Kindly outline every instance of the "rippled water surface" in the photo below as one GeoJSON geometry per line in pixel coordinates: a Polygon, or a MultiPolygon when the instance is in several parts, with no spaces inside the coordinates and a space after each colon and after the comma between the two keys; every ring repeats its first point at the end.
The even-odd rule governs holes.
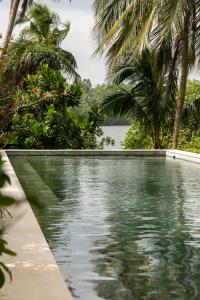
{"type": "Polygon", "coordinates": [[[117,300],[166,300],[170,299],[183,300],[200,300],[200,165],[173,160],[142,158],[102,158],[32,157],[12,157],[12,163],[29,198],[39,199],[44,204],[42,208],[33,207],[37,218],[59,265],[62,273],[74,296],[82,300],[98,300],[102,299],[117,300]]]}

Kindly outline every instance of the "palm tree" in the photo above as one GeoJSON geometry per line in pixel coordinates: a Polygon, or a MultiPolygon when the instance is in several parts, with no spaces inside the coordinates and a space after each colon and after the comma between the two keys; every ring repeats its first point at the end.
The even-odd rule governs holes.
{"type": "Polygon", "coordinates": [[[10,5],[10,10],[8,24],[6,32],[2,42],[2,50],[0,54],[0,57],[2,57],[6,50],[9,44],[13,30],[15,23],[16,19],[20,4],[21,2],[21,6],[22,10],[20,16],[22,19],[29,5],[32,5],[33,1],[34,0],[22,0],[24,1],[16,0],[11,0],[10,5]]]}
{"type": "Polygon", "coordinates": [[[0,55],[2,58],[3,54],[7,48],[10,40],[11,38],[12,32],[14,27],[15,21],[17,15],[18,7],[19,9],[20,0],[11,0],[10,9],[9,19],[7,29],[4,37],[2,43],[2,50],[0,55]]]}
{"type": "Polygon", "coordinates": [[[166,72],[168,72],[163,53],[162,51],[158,52],[155,50],[144,49],[141,58],[132,58],[117,66],[113,74],[111,74],[111,78],[114,84],[123,84],[118,91],[105,98],[102,105],[102,111],[110,114],[113,116],[122,117],[126,116],[130,119],[135,119],[147,128],[147,130],[151,136],[153,142],[153,146],[155,149],[162,148],[160,137],[161,128],[167,126],[170,119],[171,113],[175,110],[176,80],[174,77],[174,81],[171,86],[170,94],[166,94],[167,84],[167,79],[166,72]]]}
{"type": "Polygon", "coordinates": [[[47,64],[54,69],[61,69],[69,76],[78,80],[79,77],[76,71],[77,65],[74,56],[69,52],[60,47],[61,42],[65,39],[70,29],[70,23],[63,24],[57,14],[50,11],[46,5],[40,4],[34,4],[29,11],[28,15],[25,16],[22,21],[18,22],[28,23],[28,26],[23,29],[18,39],[10,44],[8,53],[3,68],[4,75],[12,80],[16,83],[18,83],[24,79],[27,74],[34,74],[42,64],[47,64]]]}
{"type": "Polygon", "coordinates": [[[173,142],[173,148],[177,148],[181,119],[184,105],[187,77],[188,77],[189,67],[193,65],[198,55],[199,57],[200,31],[199,21],[200,17],[200,4],[199,0],[168,0],[160,1],[138,0],[124,0],[118,1],[96,0],[94,4],[94,9],[96,20],[96,24],[94,28],[95,37],[98,42],[96,53],[106,53],[106,58],[110,69],[113,69],[120,60],[129,53],[135,55],[140,54],[145,46],[153,43],[158,46],[162,45],[163,41],[167,40],[171,42],[171,49],[176,48],[177,41],[179,44],[179,56],[177,56],[177,62],[174,66],[179,67],[180,73],[180,81],[179,94],[174,125],[173,142]]]}

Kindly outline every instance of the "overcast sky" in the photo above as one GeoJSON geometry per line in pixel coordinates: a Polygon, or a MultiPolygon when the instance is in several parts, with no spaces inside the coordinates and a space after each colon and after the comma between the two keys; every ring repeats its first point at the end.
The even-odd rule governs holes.
{"type": "MultiPolygon", "coordinates": [[[[63,21],[71,21],[71,29],[69,34],[63,44],[63,48],[67,49],[73,53],[77,61],[80,75],[84,78],[89,78],[93,84],[102,83],[105,77],[105,68],[104,64],[103,59],[97,58],[95,59],[91,58],[93,52],[95,48],[95,43],[92,38],[92,29],[94,22],[92,10],[92,6],[93,0],[72,0],[72,3],[69,3],[69,0],[45,0],[37,2],[47,3],[50,8],[58,13],[63,21]]],[[[9,4],[10,0],[3,0],[0,4],[0,31],[1,33],[5,32],[7,21],[9,4]]],[[[18,33],[15,29],[15,35],[18,33]]]]}

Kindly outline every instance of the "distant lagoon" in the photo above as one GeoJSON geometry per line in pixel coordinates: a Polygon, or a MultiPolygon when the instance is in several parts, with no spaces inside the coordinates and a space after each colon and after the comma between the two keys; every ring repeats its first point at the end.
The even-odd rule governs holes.
{"type": "Polygon", "coordinates": [[[128,131],[129,127],[129,126],[126,125],[124,126],[119,125],[121,126],[103,126],[101,127],[104,133],[104,136],[108,136],[114,139],[115,140],[115,144],[114,146],[108,145],[110,146],[105,146],[104,149],[122,149],[122,147],[121,143],[123,143],[125,139],[127,131],[128,131]]]}

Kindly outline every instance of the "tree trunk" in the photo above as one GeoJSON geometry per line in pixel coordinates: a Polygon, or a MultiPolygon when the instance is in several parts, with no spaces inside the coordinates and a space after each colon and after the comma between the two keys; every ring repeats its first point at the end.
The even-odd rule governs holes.
{"type": "Polygon", "coordinates": [[[7,28],[2,44],[2,49],[3,49],[0,54],[0,57],[2,57],[4,53],[8,46],[9,42],[11,38],[11,37],[15,22],[18,9],[19,8],[20,0],[12,0],[11,3],[9,18],[9,20],[7,28]]]}
{"type": "Polygon", "coordinates": [[[153,149],[162,149],[162,143],[160,139],[160,126],[156,126],[158,125],[154,126],[153,131],[152,129],[153,133],[152,139],[153,141],[153,149]]]}
{"type": "Polygon", "coordinates": [[[178,39],[175,46],[175,50],[173,55],[172,56],[171,63],[169,68],[169,72],[167,82],[165,97],[165,101],[168,101],[168,99],[170,96],[171,91],[173,88],[173,82],[176,75],[176,68],[179,52],[180,42],[178,39]]]}
{"type": "Polygon", "coordinates": [[[188,73],[188,69],[189,41],[188,22],[188,18],[186,18],[181,41],[182,45],[181,66],[181,75],[180,80],[179,95],[177,103],[175,119],[174,123],[173,138],[173,143],[172,148],[177,149],[180,130],[181,121],[183,110],[185,99],[186,88],[188,73]]]}
{"type": "Polygon", "coordinates": [[[10,15],[11,13],[12,7],[15,0],[11,0],[10,3],[10,15]]]}

